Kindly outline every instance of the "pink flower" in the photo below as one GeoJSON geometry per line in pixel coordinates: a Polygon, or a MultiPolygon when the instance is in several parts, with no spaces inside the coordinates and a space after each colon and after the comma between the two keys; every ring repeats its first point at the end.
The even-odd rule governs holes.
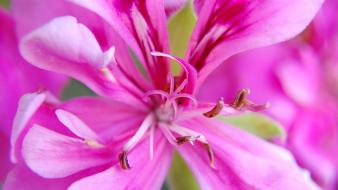
{"type": "Polygon", "coordinates": [[[338,88],[338,53],[338,32],[337,1],[328,0],[314,21],[306,32],[299,38],[291,42],[276,46],[253,51],[233,58],[212,76],[207,81],[201,91],[206,92],[210,89],[219,89],[212,98],[208,93],[200,94],[202,99],[211,101],[222,95],[226,95],[225,100],[231,99],[230,95],[236,93],[236,89],[247,87],[256,93],[251,97],[255,101],[271,101],[271,108],[265,111],[284,124],[289,134],[286,146],[293,152],[301,166],[310,170],[314,180],[326,189],[336,189],[338,180],[337,172],[338,166],[338,123],[337,118],[338,88]]]}
{"type": "Polygon", "coordinates": [[[11,166],[9,158],[9,153],[10,145],[9,141],[12,123],[16,111],[18,99],[24,94],[31,91],[36,91],[40,88],[49,88],[54,94],[59,94],[65,82],[65,78],[52,73],[35,68],[23,60],[19,53],[18,49],[17,40],[15,34],[15,25],[11,16],[4,10],[0,7],[0,68],[1,72],[0,79],[0,105],[1,103],[0,112],[0,155],[1,153],[0,162],[0,183],[3,182],[6,174],[9,170],[11,166]]]}
{"type": "MultiPolygon", "coordinates": [[[[321,0],[279,1],[196,1],[196,8],[199,19],[192,35],[188,52],[185,60],[169,55],[169,45],[166,26],[167,20],[163,3],[157,0],[141,1],[90,1],[72,0],[70,6],[82,6],[75,11],[62,10],[73,15],[56,18],[24,37],[20,46],[21,52],[28,61],[38,67],[67,75],[79,80],[96,92],[100,97],[74,99],[64,103],[53,100],[48,94],[43,93],[29,94],[23,97],[15,121],[12,137],[12,159],[21,165],[26,165],[35,173],[44,178],[48,178],[62,189],[71,184],[69,189],[160,189],[170,164],[172,151],[176,148],[191,168],[202,189],[316,189],[315,185],[305,177],[305,173],[298,168],[290,154],[284,150],[236,128],[224,124],[213,118],[218,115],[236,114],[248,109],[255,111],[264,109],[266,105],[256,105],[246,98],[248,91],[244,90],[232,101],[227,104],[221,99],[215,103],[203,102],[195,98],[200,86],[208,75],[219,65],[233,54],[256,47],[272,44],[292,37],[304,29],[321,5],[321,0]],[[182,74],[173,77],[168,58],[178,62],[182,68],[182,74]],[[143,75],[131,59],[127,46],[135,54],[144,70],[143,75]],[[84,14],[78,14],[81,10],[84,14]]],[[[28,174],[13,171],[4,187],[10,189],[18,186],[18,178],[38,179],[28,174]]],[[[52,15],[52,11],[48,10],[46,14],[52,15]]],[[[20,2],[16,7],[20,10],[20,2]]],[[[15,14],[25,14],[19,11],[15,14]]]]}

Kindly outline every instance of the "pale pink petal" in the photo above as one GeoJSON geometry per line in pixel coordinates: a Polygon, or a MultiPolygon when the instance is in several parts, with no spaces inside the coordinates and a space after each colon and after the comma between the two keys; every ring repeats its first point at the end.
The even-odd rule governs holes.
{"type": "Polygon", "coordinates": [[[304,105],[310,105],[317,101],[316,100],[318,93],[315,83],[315,81],[311,80],[310,81],[309,73],[305,70],[297,65],[297,63],[291,62],[295,60],[290,60],[289,62],[285,62],[278,70],[278,74],[281,80],[283,87],[288,95],[298,102],[304,105]]]}
{"type": "Polygon", "coordinates": [[[104,0],[98,0],[94,2],[90,2],[83,0],[68,0],[76,4],[82,6],[94,12],[99,15],[110,24],[132,49],[140,60],[144,67],[148,75],[152,80],[156,87],[164,87],[167,79],[166,77],[169,70],[168,63],[164,58],[155,58],[150,55],[151,51],[169,52],[169,44],[166,18],[163,1],[151,0],[144,1],[134,0],[121,1],[117,0],[110,1],[104,0]]]}
{"type": "Polygon", "coordinates": [[[69,189],[72,190],[88,190],[92,189],[103,190],[112,190],[110,189],[119,190],[131,189],[146,190],[156,190],[160,189],[163,183],[170,165],[172,151],[171,146],[159,131],[155,135],[154,156],[153,160],[150,160],[149,149],[149,138],[136,146],[128,155],[128,159],[131,166],[131,170],[123,170],[118,164],[102,172],[92,176],[85,178],[74,183],[69,189]]]}
{"type": "Polygon", "coordinates": [[[111,99],[98,98],[94,97],[84,97],[75,99],[66,102],[61,105],[60,108],[69,112],[75,115],[94,131],[101,141],[108,143],[120,138],[121,134],[130,134],[136,131],[138,127],[142,122],[145,117],[147,112],[143,107],[130,105],[123,102],[111,99]]]}
{"type": "Polygon", "coordinates": [[[68,15],[75,17],[78,21],[87,27],[93,34],[103,50],[107,50],[113,46],[117,48],[115,53],[117,62],[121,63],[121,69],[136,83],[143,88],[147,88],[148,83],[137,69],[129,53],[129,51],[125,43],[112,27],[107,24],[100,16],[86,9],[64,0],[56,1],[34,0],[11,0],[11,7],[16,23],[16,29],[20,38],[45,24],[57,17],[68,15]]]}
{"type": "Polygon", "coordinates": [[[202,7],[199,13],[199,18],[191,39],[187,56],[188,62],[194,65],[199,72],[199,84],[219,65],[231,56],[237,53],[254,48],[270,45],[293,37],[302,31],[307,26],[322,4],[323,0],[298,0],[300,1],[286,0],[271,1],[263,0],[254,1],[246,0],[242,1],[224,0],[211,0],[209,1],[198,1],[199,7],[202,7]]]}
{"type": "Polygon", "coordinates": [[[32,117],[46,100],[46,94],[44,93],[30,93],[32,94],[27,94],[21,97],[15,118],[14,119],[12,132],[11,137],[12,152],[11,154],[12,160],[13,162],[17,162],[18,151],[20,151],[15,147],[20,146],[19,138],[22,134],[27,124],[32,117]]]}
{"type": "Polygon", "coordinates": [[[213,149],[215,156],[215,169],[209,166],[209,159],[205,147],[198,145],[192,146],[187,144],[179,150],[182,155],[190,167],[199,182],[202,189],[282,189],[319,189],[309,178],[309,174],[299,168],[296,164],[290,153],[283,149],[262,140],[250,134],[222,123],[201,118],[187,123],[184,127],[190,127],[204,135],[213,149]]]}
{"type": "Polygon", "coordinates": [[[21,99],[19,103],[18,109],[15,117],[12,131],[11,142],[11,160],[16,163],[22,160],[21,150],[22,144],[23,139],[27,132],[32,126],[33,124],[37,124],[41,125],[46,126],[50,129],[57,131],[63,134],[70,134],[72,133],[64,128],[55,115],[55,111],[60,102],[48,92],[38,92],[24,95],[21,99]]]}
{"type": "Polygon", "coordinates": [[[319,56],[312,49],[305,47],[300,47],[298,51],[292,51],[301,54],[297,56],[291,56],[283,61],[279,65],[276,69],[276,73],[285,93],[296,102],[300,105],[307,106],[313,106],[319,103],[321,94],[321,87],[320,80],[321,82],[320,73],[320,64],[319,56]]]}
{"type": "Polygon", "coordinates": [[[75,115],[67,111],[61,109],[57,109],[55,113],[60,121],[62,123],[77,136],[87,140],[93,140],[99,142],[99,139],[96,133],[80,119],[75,115]]]}
{"type": "Polygon", "coordinates": [[[10,14],[0,7],[0,58],[0,68],[1,72],[0,77],[0,105],[1,103],[0,112],[0,130],[9,137],[10,135],[13,118],[15,114],[16,108],[20,97],[25,93],[37,91],[38,89],[47,88],[56,95],[59,95],[64,86],[66,81],[65,78],[49,72],[38,69],[24,61],[20,55],[18,49],[18,43],[15,34],[15,24],[10,14]]]}
{"type": "Polygon", "coordinates": [[[112,155],[114,155],[109,149],[99,145],[93,145],[87,141],[66,136],[37,125],[34,125],[29,131],[25,137],[23,143],[22,153],[25,161],[29,168],[30,168],[36,173],[46,178],[58,178],[65,177],[89,168],[102,165],[117,159],[112,155]]]}
{"type": "MultiPolygon", "coordinates": [[[[116,84],[117,82],[115,78],[111,79],[109,74],[107,75],[104,71],[102,66],[105,62],[104,57],[104,53],[90,30],[85,26],[77,22],[76,18],[69,16],[64,17],[60,17],[53,20],[49,23],[27,35],[23,39],[20,46],[21,53],[26,60],[38,67],[48,70],[64,74],[75,78],[82,82],[99,94],[105,95],[118,96],[124,91],[116,84]]],[[[114,67],[114,63],[111,63],[110,67],[114,67]]]]}
{"type": "Polygon", "coordinates": [[[336,182],[337,172],[336,168],[338,163],[338,130],[336,116],[338,114],[331,109],[330,110],[320,111],[304,111],[296,120],[293,127],[289,132],[288,148],[293,152],[300,164],[311,171],[313,179],[315,179],[317,183],[326,188],[336,182]]]}

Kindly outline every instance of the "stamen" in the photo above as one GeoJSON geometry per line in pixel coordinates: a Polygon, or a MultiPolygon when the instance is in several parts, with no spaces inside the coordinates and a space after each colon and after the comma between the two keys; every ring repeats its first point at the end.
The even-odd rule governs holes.
{"type": "Polygon", "coordinates": [[[246,105],[247,101],[246,97],[250,94],[250,90],[248,89],[241,89],[237,94],[235,98],[231,104],[229,105],[236,109],[240,109],[244,107],[246,105]]]}
{"type": "Polygon", "coordinates": [[[165,91],[159,90],[151,90],[147,92],[146,91],[144,98],[147,98],[151,96],[158,95],[162,97],[163,99],[163,97],[168,100],[169,98],[168,92],[167,94],[165,91]]]}
{"type": "Polygon", "coordinates": [[[209,159],[210,161],[210,166],[213,168],[215,168],[215,159],[213,151],[210,145],[206,143],[204,145],[207,150],[209,159]]]}
{"type": "Polygon", "coordinates": [[[170,85],[169,92],[171,95],[174,91],[175,87],[175,81],[173,75],[170,74],[169,77],[169,83],[170,85]]]}
{"type": "Polygon", "coordinates": [[[176,143],[179,145],[181,145],[187,142],[191,143],[193,146],[193,142],[199,138],[200,136],[195,137],[189,136],[184,136],[180,137],[177,137],[176,139],[176,143]]]}
{"type": "Polygon", "coordinates": [[[244,108],[249,109],[247,110],[255,111],[255,112],[263,110],[268,108],[270,105],[271,104],[267,103],[259,105],[252,102],[248,99],[247,100],[247,96],[250,94],[250,90],[248,89],[243,89],[238,92],[236,97],[230,105],[232,107],[235,109],[240,110],[244,108]]]}
{"type": "Polygon", "coordinates": [[[151,114],[149,114],[145,119],[138,130],[137,131],[135,135],[125,144],[123,148],[123,152],[119,155],[120,164],[123,169],[128,169],[130,168],[128,163],[127,156],[128,151],[132,149],[142,138],[145,134],[147,130],[151,127],[155,121],[154,116],[151,114]]]}
{"type": "Polygon", "coordinates": [[[222,110],[224,106],[224,101],[222,97],[213,108],[209,111],[203,114],[206,117],[211,118],[217,116],[222,110]]]}
{"type": "Polygon", "coordinates": [[[174,125],[169,128],[169,129],[175,132],[180,135],[182,135],[182,137],[180,137],[176,138],[176,143],[180,145],[186,142],[190,142],[198,141],[202,143],[207,150],[208,155],[210,162],[210,166],[213,168],[215,168],[215,159],[213,151],[211,147],[204,136],[196,132],[186,128],[175,125],[174,125]]]}
{"type": "Polygon", "coordinates": [[[126,151],[122,151],[124,152],[120,153],[119,157],[119,161],[122,168],[123,169],[131,169],[131,168],[128,161],[127,157],[127,153],[126,151]]]}
{"type": "Polygon", "coordinates": [[[164,135],[171,145],[176,146],[176,144],[177,146],[176,141],[174,136],[168,128],[168,126],[160,124],[157,126],[159,126],[164,135]]]}
{"type": "Polygon", "coordinates": [[[150,159],[153,160],[154,152],[154,140],[155,130],[153,125],[150,129],[150,134],[149,139],[150,137],[149,141],[150,149],[149,147],[150,153],[150,159]]]}

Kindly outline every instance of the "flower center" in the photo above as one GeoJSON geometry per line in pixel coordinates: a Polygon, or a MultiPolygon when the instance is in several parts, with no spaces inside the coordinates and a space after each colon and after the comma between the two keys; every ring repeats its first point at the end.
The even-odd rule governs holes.
{"type": "MultiPolygon", "coordinates": [[[[197,107],[197,100],[192,95],[182,92],[182,91],[187,83],[186,79],[175,89],[174,78],[170,75],[169,81],[170,87],[168,92],[161,90],[150,90],[145,95],[145,100],[155,105],[153,110],[149,113],[134,136],[124,145],[123,150],[120,154],[119,157],[120,164],[123,169],[129,169],[130,167],[127,157],[128,152],[149,132],[150,148],[150,158],[153,159],[153,150],[155,130],[161,130],[168,142],[176,147],[187,142],[194,144],[195,141],[201,143],[205,146],[209,156],[211,166],[214,167],[214,156],[211,148],[203,135],[190,129],[181,126],[177,124],[176,120],[185,120],[181,116],[186,112],[193,110],[197,107]]],[[[197,115],[203,115],[204,111],[200,111],[197,115]]]]}

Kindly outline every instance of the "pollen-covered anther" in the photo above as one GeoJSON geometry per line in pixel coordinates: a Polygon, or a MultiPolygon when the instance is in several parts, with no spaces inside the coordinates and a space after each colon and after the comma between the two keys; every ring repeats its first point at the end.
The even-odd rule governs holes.
{"type": "Polygon", "coordinates": [[[191,143],[192,145],[193,143],[193,142],[199,138],[199,136],[195,137],[189,136],[183,136],[181,137],[177,137],[176,139],[176,143],[179,145],[181,145],[187,142],[191,143]]]}
{"type": "Polygon", "coordinates": [[[268,108],[270,105],[269,103],[261,104],[256,104],[249,100],[247,97],[250,93],[250,90],[248,89],[243,89],[239,91],[236,96],[232,103],[229,105],[235,109],[240,110],[241,110],[244,108],[249,109],[247,110],[255,111],[255,112],[263,110],[268,108]]]}
{"type": "Polygon", "coordinates": [[[119,157],[119,161],[120,165],[122,168],[123,169],[129,169],[131,168],[129,164],[127,156],[127,152],[125,151],[124,151],[120,153],[119,157]]]}
{"type": "Polygon", "coordinates": [[[222,97],[213,108],[209,111],[203,114],[204,116],[209,118],[216,117],[222,110],[224,106],[224,101],[222,97]]]}
{"type": "Polygon", "coordinates": [[[207,150],[210,163],[210,166],[213,168],[215,168],[215,157],[212,149],[210,145],[206,143],[204,145],[207,150]]]}

